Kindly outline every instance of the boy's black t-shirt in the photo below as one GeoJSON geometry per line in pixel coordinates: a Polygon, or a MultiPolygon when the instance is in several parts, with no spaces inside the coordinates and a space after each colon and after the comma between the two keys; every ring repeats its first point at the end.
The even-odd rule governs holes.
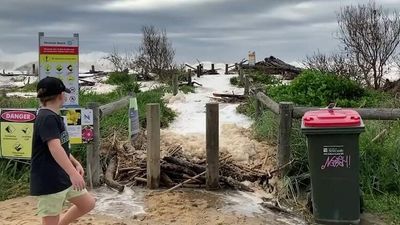
{"type": "Polygon", "coordinates": [[[70,153],[69,144],[69,137],[64,124],[63,118],[54,112],[48,109],[40,109],[37,116],[34,126],[34,130],[33,147],[31,163],[31,181],[30,183],[31,195],[35,196],[53,194],[64,190],[68,188],[72,185],[68,175],[54,159],[48,147],[47,142],[54,139],[60,139],[62,146],[69,158],[70,153]]]}

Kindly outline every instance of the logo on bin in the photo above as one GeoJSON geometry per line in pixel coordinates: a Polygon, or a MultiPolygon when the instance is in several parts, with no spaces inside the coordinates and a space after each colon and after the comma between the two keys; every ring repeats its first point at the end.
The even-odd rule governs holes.
{"type": "Polygon", "coordinates": [[[324,170],[328,168],[350,168],[351,164],[351,156],[345,154],[344,147],[343,145],[335,145],[333,146],[323,146],[322,150],[325,160],[323,164],[321,166],[321,170],[324,170]]]}
{"type": "Polygon", "coordinates": [[[350,168],[351,162],[351,156],[346,156],[340,155],[342,156],[328,156],[325,162],[321,167],[322,170],[324,170],[327,168],[350,168]]]}

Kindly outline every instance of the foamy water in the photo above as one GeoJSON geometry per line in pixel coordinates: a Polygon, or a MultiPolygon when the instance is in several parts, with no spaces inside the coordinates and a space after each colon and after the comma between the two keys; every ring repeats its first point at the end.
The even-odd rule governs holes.
{"type": "MultiPolygon", "coordinates": [[[[196,87],[195,92],[186,94],[180,93],[176,96],[172,96],[171,94],[167,94],[165,98],[170,108],[177,112],[178,116],[170,125],[168,129],[170,131],[181,134],[205,134],[206,114],[205,105],[210,102],[215,102],[213,93],[236,94],[243,94],[244,89],[235,87],[230,84],[230,78],[238,75],[205,75],[198,78],[193,78],[193,80],[201,84],[201,87],[196,87]]],[[[233,124],[239,127],[249,128],[252,122],[247,116],[237,113],[236,109],[239,104],[219,103],[219,114],[220,126],[227,124],[233,124]]]]}
{"type": "Polygon", "coordinates": [[[144,208],[144,201],[143,203],[144,195],[144,190],[140,188],[133,189],[129,188],[125,188],[123,192],[119,193],[106,187],[101,187],[103,188],[95,189],[93,193],[96,199],[96,206],[92,214],[97,214],[101,215],[110,216],[118,218],[129,218],[133,216],[145,213],[144,208]]]}

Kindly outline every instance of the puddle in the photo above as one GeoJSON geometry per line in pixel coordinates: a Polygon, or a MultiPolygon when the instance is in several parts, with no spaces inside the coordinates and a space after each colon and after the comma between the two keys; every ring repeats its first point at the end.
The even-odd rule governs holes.
{"type": "Polygon", "coordinates": [[[138,188],[136,189],[127,188],[121,193],[119,193],[106,187],[102,187],[97,189],[92,192],[96,199],[96,206],[93,212],[95,214],[115,217],[118,218],[129,218],[133,216],[145,213],[144,208],[144,192],[146,191],[138,188]]]}

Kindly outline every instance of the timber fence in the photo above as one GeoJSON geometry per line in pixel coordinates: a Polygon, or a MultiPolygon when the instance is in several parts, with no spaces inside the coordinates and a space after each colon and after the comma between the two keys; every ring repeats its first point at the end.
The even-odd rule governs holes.
{"type": "MultiPolygon", "coordinates": [[[[252,79],[247,76],[239,63],[239,75],[238,77],[240,85],[244,86],[244,95],[249,96],[254,96],[256,103],[256,121],[261,116],[264,109],[264,107],[279,117],[278,120],[279,124],[278,131],[278,148],[277,152],[278,164],[279,167],[284,167],[290,163],[291,151],[290,145],[291,141],[291,137],[292,123],[293,119],[301,119],[307,111],[318,110],[322,108],[318,107],[302,107],[296,106],[291,102],[277,102],[272,99],[262,92],[252,89],[252,79]]],[[[354,108],[352,109],[358,112],[363,120],[396,120],[400,119],[400,109],[394,108],[354,108]]]]}

